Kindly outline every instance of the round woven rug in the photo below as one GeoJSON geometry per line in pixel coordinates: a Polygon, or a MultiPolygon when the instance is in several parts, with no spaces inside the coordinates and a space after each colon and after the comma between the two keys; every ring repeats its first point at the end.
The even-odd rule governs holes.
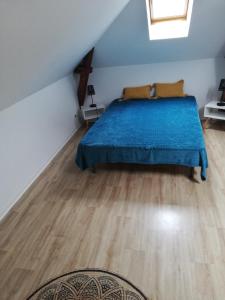
{"type": "Polygon", "coordinates": [[[147,297],[137,288],[131,283],[127,280],[116,274],[107,271],[91,269],[87,269],[85,270],[80,270],[69,273],[56,278],[50,281],[41,287],[32,294],[27,300],[104,300],[147,300],[147,297]]]}

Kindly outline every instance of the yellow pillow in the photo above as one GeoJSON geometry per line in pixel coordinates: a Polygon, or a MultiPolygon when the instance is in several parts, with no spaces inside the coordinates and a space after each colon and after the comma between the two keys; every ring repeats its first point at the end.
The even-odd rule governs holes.
{"type": "Polygon", "coordinates": [[[183,89],[184,84],[184,80],[181,80],[175,83],[156,83],[155,85],[156,97],[161,97],[159,98],[168,97],[184,97],[185,95],[183,89]]]}
{"type": "Polygon", "coordinates": [[[123,98],[126,99],[149,99],[150,97],[151,85],[147,85],[143,86],[133,87],[128,87],[124,88],[123,93],[123,98]]]}

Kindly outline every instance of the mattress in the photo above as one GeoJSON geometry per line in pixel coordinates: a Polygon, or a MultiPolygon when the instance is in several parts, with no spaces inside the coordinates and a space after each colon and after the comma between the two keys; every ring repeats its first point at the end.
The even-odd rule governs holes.
{"type": "Polygon", "coordinates": [[[138,99],[126,101],[113,101],[105,112],[100,118],[87,132],[78,145],[76,156],[76,163],[82,170],[92,167],[100,163],[124,163],[147,164],[162,164],[181,165],[189,167],[201,167],[201,179],[206,180],[206,169],[208,166],[207,156],[201,124],[200,122],[196,100],[192,95],[184,98],[166,98],[154,100],[142,99],[138,99]]]}

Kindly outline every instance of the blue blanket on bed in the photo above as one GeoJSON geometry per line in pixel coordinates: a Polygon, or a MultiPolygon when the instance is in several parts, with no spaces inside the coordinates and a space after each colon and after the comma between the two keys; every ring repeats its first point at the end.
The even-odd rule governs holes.
{"type": "Polygon", "coordinates": [[[207,157],[203,135],[198,113],[198,109],[196,101],[192,95],[184,98],[170,98],[154,100],[144,100],[114,101],[98,121],[93,125],[82,139],[77,149],[76,162],[81,169],[92,167],[99,163],[128,163],[151,164],[169,164],[182,165],[190,167],[201,167],[201,176],[203,180],[206,179],[207,157]]]}

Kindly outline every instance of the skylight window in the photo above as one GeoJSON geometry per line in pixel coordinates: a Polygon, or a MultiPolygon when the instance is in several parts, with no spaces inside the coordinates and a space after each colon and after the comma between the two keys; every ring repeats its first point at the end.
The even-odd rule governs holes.
{"type": "Polygon", "coordinates": [[[193,4],[193,0],[146,0],[148,18],[149,34],[151,40],[160,39],[179,38],[188,36],[193,4]]]}

